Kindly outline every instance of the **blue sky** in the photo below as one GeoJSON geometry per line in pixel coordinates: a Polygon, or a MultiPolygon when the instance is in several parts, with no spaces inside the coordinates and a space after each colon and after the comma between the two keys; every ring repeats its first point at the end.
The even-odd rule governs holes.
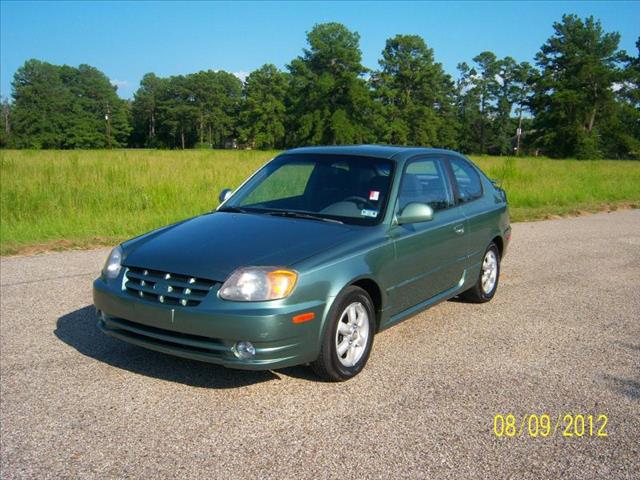
{"type": "Polygon", "coordinates": [[[560,19],[563,13],[575,13],[581,16],[593,15],[601,20],[605,30],[621,32],[621,47],[635,53],[635,42],[640,34],[640,2],[316,2],[2,2],[0,7],[0,92],[4,97],[11,93],[10,83],[16,69],[27,59],[35,58],[58,64],[76,65],[86,63],[101,69],[118,87],[119,95],[130,98],[144,73],[152,71],[161,76],[189,73],[209,69],[222,69],[242,75],[266,63],[273,63],[282,68],[305,47],[305,35],[316,23],[337,21],[360,33],[364,65],[375,69],[386,39],[398,33],[420,34],[435,51],[436,59],[454,76],[457,62],[467,61],[483,50],[493,50],[499,57],[510,55],[520,61],[532,61],[535,54],[552,32],[552,23],[560,19]]]}

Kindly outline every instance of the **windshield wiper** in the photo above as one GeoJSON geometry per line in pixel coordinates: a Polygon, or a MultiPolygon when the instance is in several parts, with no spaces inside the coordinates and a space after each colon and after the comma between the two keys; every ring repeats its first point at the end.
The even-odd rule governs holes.
{"type": "Polygon", "coordinates": [[[297,218],[308,219],[312,220],[323,221],[333,223],[343,224],[342,221],[321,216],[312,214],[293,211],[275,210],[269,210],[271,211],[262,212],[267,215],[279,216],[297,218]]]}
{"type": "Polygon", "coordinates": [[[227,206],[217,210],[218,212],[237,213],[251,213],[249,210],[238,207],[231,206],[227,206]]]}

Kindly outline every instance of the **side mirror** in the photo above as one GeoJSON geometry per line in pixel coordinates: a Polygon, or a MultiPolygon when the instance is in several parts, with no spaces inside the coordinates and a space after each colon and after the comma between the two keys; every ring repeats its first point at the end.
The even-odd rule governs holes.
{"type": "Polygon", "coordinates": [[[224,202],[225,201],[231,196],[232,192],[232,190],[228,188],[226,188],[222,190],[219,195],[219,199],[220,203],[224,202]]]}
{"type": "Polygon", "coordinates": [[[407,204],[401,213],[397,218],[398,225],[424,222],[433,220],[434,210],[428,205],[423,203],[413,202],[408,204],[407,204]]]}

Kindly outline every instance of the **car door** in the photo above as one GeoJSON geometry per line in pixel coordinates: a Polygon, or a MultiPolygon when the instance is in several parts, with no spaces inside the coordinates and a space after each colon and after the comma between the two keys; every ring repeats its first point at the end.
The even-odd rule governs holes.
{"type": "Polygon", "coordinates": [[[440,156],[424,156],[408,161],[403,172],[396,204],[396,215],[400,215],[405,207],[412,202],[424,203],[432,207],[434,214],[431,221],[393,226],[390,233],[395,249],[395,284],[393,290],[393,313],[398,313],[455,287],[463,276],[466,255],[465,234],[465,218],[460,208],[456,208],[452,186],[450,182],[444,157],[440,156]]]}
{"type": "Polygon", "coordinates": [[[487,204],[487,200],[483,196],[483,189],[480,177],[474,166],[463,158],[452,156],[448,158],[454,185],[454,192],[456,196],[456,202],[463,211],[467,220],[466,227],[466,237],[468,256],[467,268],[477,265],[481,260],[492,232],[492,213],[487,204]]]}

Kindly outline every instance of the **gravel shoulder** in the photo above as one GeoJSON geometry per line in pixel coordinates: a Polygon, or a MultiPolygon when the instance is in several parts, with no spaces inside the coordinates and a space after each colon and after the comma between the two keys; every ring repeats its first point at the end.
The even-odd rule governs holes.
{"type": "Polygon", "coordinates": [[[107,249],[0,259],[0,450],[2,478],[119,477],[292,478],[637,478],[640,464],[640,209],[558,220],[515,224],[496,299],[484,306],[447,301],[376,336],[369,364],[361,375],[344,384],[321,383],[304,367],[272,372],[243,372],[162,355],[113,340],[97,331],[91,300],[91,283],[104,262],[107,249]],[[496,438],[493,432],[493,415],[509,413],[521,419],[526,415],[547,413],[554,419],[563,414],[608,415],[607,438],[563,437],[559,432],[547,438],[496,438]]]}

